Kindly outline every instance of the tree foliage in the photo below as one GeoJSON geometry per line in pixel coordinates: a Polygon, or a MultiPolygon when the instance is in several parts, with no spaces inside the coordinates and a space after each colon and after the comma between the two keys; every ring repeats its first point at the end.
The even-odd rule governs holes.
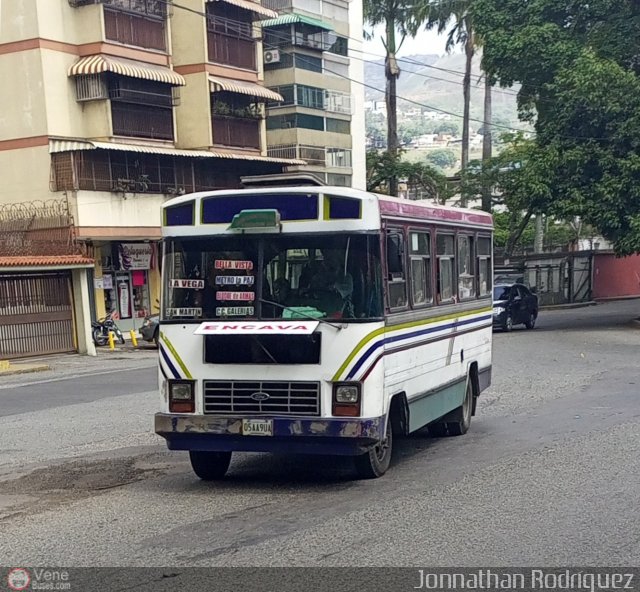
{"type": "Polygon", "coordinates": [[[545,212],[562,218],[579,215],[613,242],[618,254],[640,252],[640,4],[635,0],[577,0],[570,2],[547,0],[524,2],[520,0],[476,0],[473,6],[475,26],[485,40],[483,60],[484,66],[504,86],[521,83],[518,99],[520,117],[534,123],[536,132],[534,163],[544,163],[543,171],[546,176],[541,182],[548,187],[550,195],[545,212]]]}
{"type": "Polygon", "coordinates": [[[425,163],[415,162],[408,162],[401,159],[401,153],[394,155],[388,151],[380,152],[374,150],[367,152],[367,191],[390,194],[388,179],[394,177],[406,183],[409,196],[414,198],[431,199],[440,203],[445,203],[453,194],[453,188],[442,173],[425,163]]]}
{"type": "Polygon", "coordinates": [[[458,160],[456,154],[452,150],[444,148],[439,149],[434,149],[427,153],[426,160],[431,164],[442,169],[447,169],[453,167],[458,160]]]}

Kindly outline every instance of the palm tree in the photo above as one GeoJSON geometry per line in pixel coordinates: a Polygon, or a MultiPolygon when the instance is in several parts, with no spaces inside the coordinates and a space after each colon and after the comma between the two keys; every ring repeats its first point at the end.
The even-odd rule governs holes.
{"type": "MultiPolygon", "coordinates": [[[[400,70],[396,56],[407,36],[414,37],[422,26],[427,22],[429,0],[364,0],[364,21],[372,27],[382,25],[384,29],[382,40],[385,51],[385,76],[386,80],[385,97],[387,113],[387,151],[394,162],[398,159],[397,104],[397,97],[396,88],[400,70]]],[[[397,195],[398,183],[397,174],[392,174],[388,181],[390,195],[397,195]]]]}

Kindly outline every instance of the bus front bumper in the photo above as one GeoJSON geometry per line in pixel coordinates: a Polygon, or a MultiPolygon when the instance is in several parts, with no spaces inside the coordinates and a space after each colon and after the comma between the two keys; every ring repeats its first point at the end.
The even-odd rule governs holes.
{"type": "Polygon", "coordinates": [[[155,433],[166,439],[168,448],[174,450],[276,452],[310,454],[356,455],[364,453],[373,445],[380,441],[384,432],[384,417],[370,418],[320,418],[308,419],[273,417],[273,427],[273,436],[242,436],[243,417],[220,417],[204,415],[186,415],[158,413],[155,416],[155,433]]]}

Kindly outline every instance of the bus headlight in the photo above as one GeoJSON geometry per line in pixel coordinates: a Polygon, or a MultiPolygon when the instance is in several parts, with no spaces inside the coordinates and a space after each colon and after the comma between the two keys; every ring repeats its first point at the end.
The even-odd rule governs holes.
{"type": "Polygon", "coordinates": [[[194,381],[182,380],[171,380],[169,383],[169,411],[177,413],[193,413],[195,410],[195,394],[194,381]]]}
{"type": "Polygon", "coordinates": [[[352,417],[360,415],[361,405],[361,383],[334,383],[333,388],[332,416],[348,416],[352,417]]]}

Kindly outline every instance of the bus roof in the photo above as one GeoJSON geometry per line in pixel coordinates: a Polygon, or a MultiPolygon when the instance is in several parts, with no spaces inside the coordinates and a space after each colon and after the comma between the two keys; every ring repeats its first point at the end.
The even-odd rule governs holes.
{"type": "Polygon", "coordinates": [[[435,204],[428,200],[407,200],[344,187],[324,186],[299,186],[295,187],[277,187],[199,192],[172,198],[163,204],[163,232],[164,236],[211,234],[226,234],[235,215],[245,210],[278,210],[284,232],[380,230],[383,220],[416,221],[477,227],[490,230],[493,224],[492,215],[478,210],[449,207],[435,204]],[[310,224],[317,224],[312,230],[310,224]]]}

